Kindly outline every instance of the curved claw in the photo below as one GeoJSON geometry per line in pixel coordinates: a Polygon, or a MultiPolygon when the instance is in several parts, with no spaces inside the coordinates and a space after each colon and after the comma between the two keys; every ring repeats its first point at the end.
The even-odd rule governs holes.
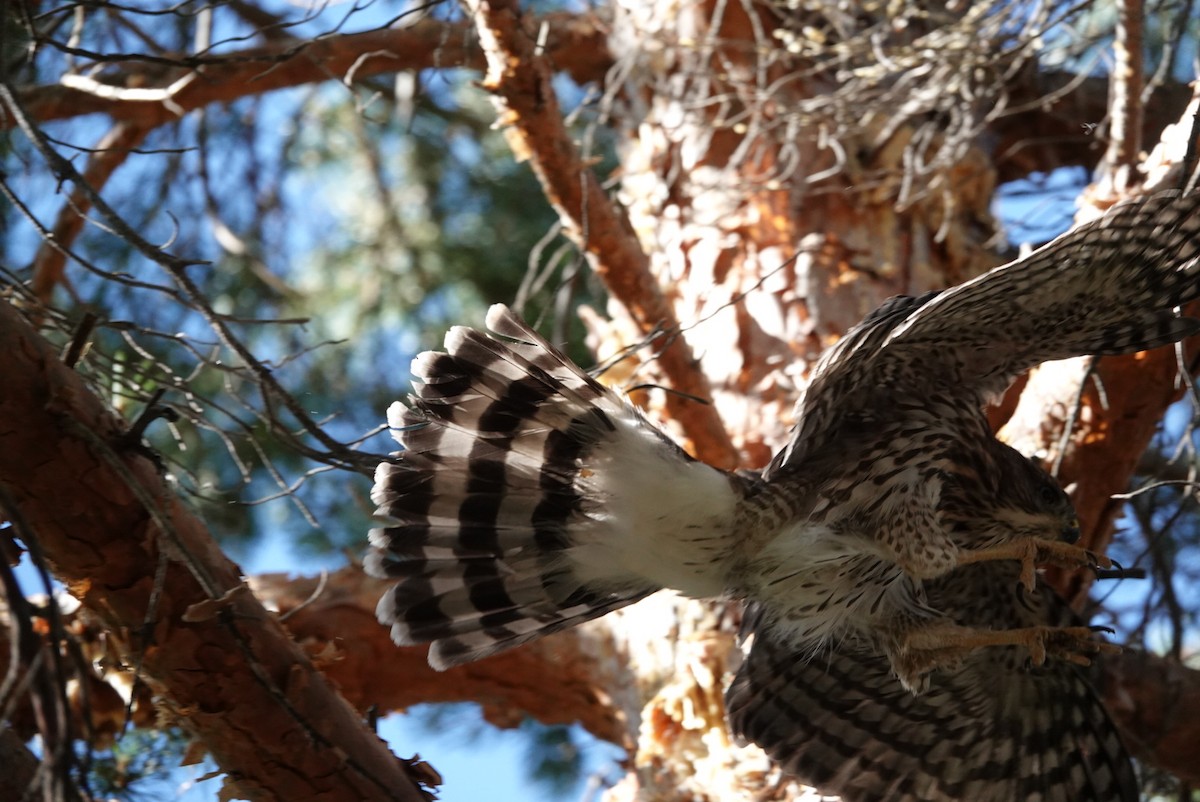
{"type": "Polygon", "coordinates": [[[1094,566],[1092,569],[1096,579],[1144,579],[1148,576],[1145,569],[1136,567],[1126,568],[1115,560],[1111,560],[1113,566],[1110,570],[1094,566]]]}

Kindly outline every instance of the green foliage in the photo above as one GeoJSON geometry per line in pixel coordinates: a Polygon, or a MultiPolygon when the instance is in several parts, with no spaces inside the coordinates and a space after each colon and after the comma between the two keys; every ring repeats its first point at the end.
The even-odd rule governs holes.
{"type": "MultiPolygon", "coordinates": [[[[295,446],[319,447],[312,433],[289,437],[303,426],[209,322],[218,315],[229,332],[331,437],[350,444],[382,424],[387,406],[408,391],[408,363],[416,351],[436,346],[449,324],[481,320],[488,303],[513,300],[529,266],[529,254],[557,220],[528,166],[515,163],[474,74],[442,69],[418,75],[378,78],[349,88],[337,81],[214,105],[154,131],[119,167],[102,193],[133,231],[172,254],[201,262],[185,269],[203,297],[191,298],[141,249],[115,233],[103,213],[92,210],[53,299],[63,313],[47,317],[43,332],[64,349],[87,311],[99,317],[78,367],[101,396],[131,422],[143,413],[156,391],[180,419],[152,421],[146,435],[166,471],[219,539],[241,560],[267,539],[284,540],[292,553],[361,552],[369,525],[368,473],[380,454],[395,447],[385,433],[361,441],[362,461],[317,474],[323,463],[295,446]]],[[[188,52],[198,23],[185,4],[170,10],[81,11],[47,16],[43,34],[97,54],[151,52],[188,52]]],[[[85,756],[85,783],[98,797],[132,799],[173,796],[165,784],[187,745],[182,733],[173,730],[128,732],[111,748],[85,756]]],[[[45,229],[51,229],[73,186],[52,173],[26,137],[11,129],[0,136],[3,178],[45,229]]],[[[35,227],[9,204],[1,204],[0,278],[14,288],[29,284],[43,239],[35,227]]],[[[539,779],[558,791],[572,785],[582,764],[569,729],[528,726],[531,760],[539,779]]],[[[83,170],[111,123],[92,117],[43,125],[52,146],[83,170]]],[[[56,81],[69,62],[62,50],[44,46],[19,66],[26,82],[56,81]]],[[[247,46],[248,27],[218,7],[214,13],[216,51],[247,46]]],[[[532,303],[546,304],[562,281],[551,274],[532,303]]],[[[149,68],[136,59],[104,68],[103,75],[149,68]]],[[[22,43],[5,38],[3,57],[22,43]]]]}
{"type": "MultiPolygon", "coordinates": [[[[160,128],[122,164],[103,192],[134,230],[173,253],[210,262],[188,270],[214,312],[228,317],[229,329],[333,437],[350,443],[381,424],[388,404],[408,393],[408,360],[420,349],[436,347],[449,324],[481,320],[488,303],[512,300],[528,268],[529,254],[556,220],[528,166],[515,164],[500,131],[493,130],[494,109],[468,72],[441,70],[348,87],[335,83],[245,98],[160,128]]],[[[250,545],[265,528],[318,551],[359,546],[370,512],[365,483],[351,474],[329,474],[303,481],[317,464],[288,445],[265,421],[281,415],[279,401],[266,406],[256,379],[146,255],[102,226],[86,226],[73,251],[95,270],[68,264],[68,282],[79,303],[69,305],[68,329],[86,308],[100,315],[90,355],[81,366],[129,417],[137,416],[151,391],[165,388],[163,402],[185,413],[179,424],[153,424],[148,435],[181,485],[225,543],[250,545]],[[287,496],[262,509],[241,505],[280,494],[287,496]],[[121,276],[162,290],[114,281],[121,276]]],[[[21,136],[3,140],[17,149],[6,167],[47,228],[69,189],[37,169],[39,158],[21,136]]],[[[5,216],[18,232],[0,245],[0,260],[18,281],[26,281],[40,240],[14,217],[5,216]]],[[[95,120],[45,126],[79,164],[104,131],[95,120]]],[[[191,17],[164,14],[137,19],[143,31],[184,50],[191,17]]],[[[125,33],[86,16],[81,47],[131,47],[125,33]]],[[[390,452],[391,440],[379,434],[361,444],[365,452],[390,452]]],[[[544,303],[561,283],[552,277],[536,302],[544,303]]],[[[57,63],[58,54],[42,56],[43,71],[57,63]]],[[[368,474],[371,459],[363,457],[358,471],[368,474]]]]}

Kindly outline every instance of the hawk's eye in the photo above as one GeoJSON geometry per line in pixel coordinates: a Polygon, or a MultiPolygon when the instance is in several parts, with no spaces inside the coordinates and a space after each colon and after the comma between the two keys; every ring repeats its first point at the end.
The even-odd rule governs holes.
{"type": "Polygon", "coordinates": [[[1039,492],[1040,501],[1048,505],[1058,504],[1062,499],[1062,491],[1055,487],[1048,485],[1042,485],[1039,492]]]}

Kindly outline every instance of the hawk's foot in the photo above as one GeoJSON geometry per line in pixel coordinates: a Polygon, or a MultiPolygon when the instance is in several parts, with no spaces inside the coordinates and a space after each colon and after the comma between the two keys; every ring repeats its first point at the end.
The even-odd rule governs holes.
{"type": "Polygon", "coordinates": [[[1020,582],[1029,592],[1035,588],[1035,569],[1040,566],[1055,566],[1070,569],[1082,568],[1105,569],[1111,568],[1113,564],[1108,557],[1069,543],[1033,537],[1026,537],[974,550],[965,550],[959,553],[957,561],[958,565],[997,560],[1018,560],[1022,566],[1020,582]]]}
{"type": "Polygon", "coordinates": [[[974,651],[991,646],[1019,646],[1027,650],[1034,665],[1043,665],[1049,656],[1086,667],[1100,653],[1120,653],[1121,647],[1096,639],[1096,634],[1104,628],[1038,626],[1005,630],[977,629],[942,623],[935,623],[909,631],[894,650],[889,650],[889,657],[893,670],[905,688],[917,694],[927,689],[930,675],[935,670],[955,666],[974,651]]]}

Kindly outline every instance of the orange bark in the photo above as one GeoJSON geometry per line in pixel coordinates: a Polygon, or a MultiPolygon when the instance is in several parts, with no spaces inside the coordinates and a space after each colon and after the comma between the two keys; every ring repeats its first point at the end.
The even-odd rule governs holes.
{"type": "Polygon", "coordinates": [[[629,721],[603,689],[612,687],[613,676],[605,672],[595,653],[605,647],[595,642],[596,628],[571,630],[488,659],[439,673],[427,665],[427,647],[395,647],[388,630],[378,623],[374,611],[377,600],[393,582],[366,577],[358,567],[352,567],[331,573],[322,580],[269,574],[249,580],[256,596],[285,615],[284,625],[351,704],[363,711],[373,706],[384,713],[430,702],[479,702],[487,719],[498,726],[515,726],[526,714],[548,724],[578,723],[600,739],[629,747],[629,721]]]}
{"type": "MultiPolygon", "coordinates": [[[[450,26],[439,20],[427,19],[405,28],[376,30],[301,41],[280,41],[211,58],[181,59],[181,66],[157,73],[132,67],[106,80],[120,83],[83,82],[76,76],[64,83],[24,88],[19,95],[32,120],[44,122],[100,112],[150,129],[176,119],[192,109],[285,88],[337,79],[349,81],[383,73],[455,66],[479,67],[484,59],[462,26],[450,26]]],[[[586,16],[558,13],[537,18],[535,25],[546,24],[546,51],[554,66],[582,83],[602,77],[611,64],[602,31],[586,16]]],[[[0,130],[15,124],[9,116],[0,116],[0,130]]]]}
{"type": "Polygon", "coordinates": [[[526,29],[514,2],[495,1],[472,4],[489,68],[484,84],[496,99],[501,125],[506,126],[518,160],[529,158],[546,194],[575,244],[588,255],[592,266],[613,296],[628,309],[643,336],[648,336],[659,366],[673,391],[664,401],[669,417],[681,426],[693,454],[716,467],[733,468],[739,460],[712,400],[711,388],[686,340],[679,335],[680,324],[657,281],[625,213],[612,202],[591,169],[583,163],[566,126],[551,83],[552,74],[545,59],[536,54],[536,38],[526,29]]]}
{"type": "Polygon", "coordinates": [[[424,799],[396,760],[243,585],[239,569],[224,556],[202,525],[171,491],[150,460],[119,442],[125,426],[91,392],[81,377],[61,364],[50,346],[7,302],[0,305],[0,482],[17,537],[36,538],[56,574],[83,604],[100,616],[169,712],[200,738],[240,793],[255,799],[424,799]]]}

